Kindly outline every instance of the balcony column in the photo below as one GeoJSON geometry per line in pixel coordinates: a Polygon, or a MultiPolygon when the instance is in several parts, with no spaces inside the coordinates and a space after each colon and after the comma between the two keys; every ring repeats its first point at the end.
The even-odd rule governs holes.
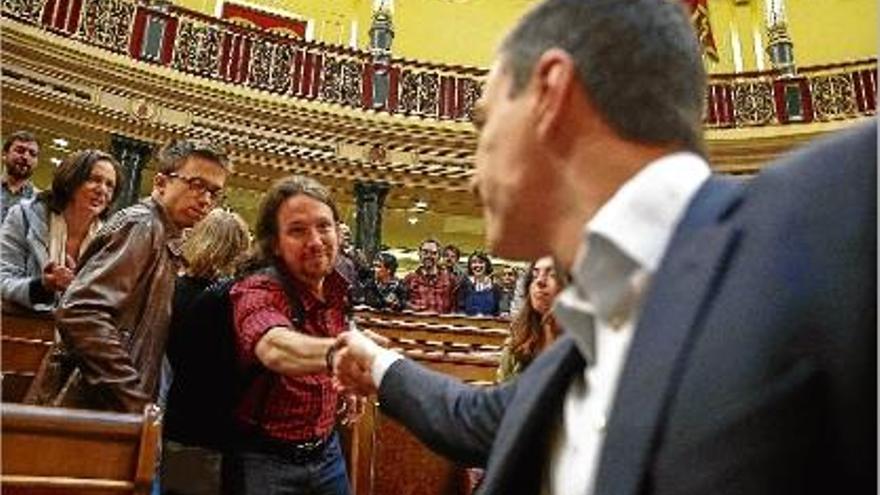
{"type": "Polygon", "coordinates": [[[122,177],[116,179],[122,181],[123,185],[121,192],[115,203],[115,208],[119,209],[129,206],[139,199],[141,180],[141,173],[148,162],[153,150],[151,144],[122,135],[111,134],[111,154],[119,161],[122,171],[122,177]]]}
{"type": "Polygon", "coordinates": [[[784,0],[766,0],[767,29],[768,41],[767,51],[772,67],[778,74],[775,85],[777,94],[781,94],[782,98],[781,108],[778,107],[779,118],[781,122],[794,122],[803,121],[809,117],[805,116],[803,101],[804,95],[802,78],[797,76],[792,40],[788,32],[784,0]]]}
{"type": "Polygon", "coordinates": [[[391,11],[383,2],[377,8],[373,14],[371,26],[369,32],[373,67],[372,96],[373,108],[378,110],[387,109],[389,90],[389,75],[391,50],[394,34],[391,11]]]}
{"type": "Polygon", "coordinates": [[[784,0],[767,0],[766,6],[768,39],[768,43],[767,50],[772,66],[784,76],[794,76],[796,72],[796,67],[793,52],[793,44],[787,29],[787,25],[784,0]]]}
{"type": "Polygon", "coordinates": [[[362,250],[368,260],[372,260],[381,245],[382,239],[382,213],[385,199],[390,188],[389,184],[385,182],[367,181],[356,181],[354,185],[354,193],[357,213],[355,235],[355,247],[362,250]]]}

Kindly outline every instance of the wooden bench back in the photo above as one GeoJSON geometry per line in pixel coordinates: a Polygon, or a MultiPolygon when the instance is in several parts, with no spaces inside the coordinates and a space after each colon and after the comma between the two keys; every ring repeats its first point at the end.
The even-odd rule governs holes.
{"type": "Polygon", "coordinates": [[[390,347],[435,370],[455,376],[465,381],[490,382],[494,381],[502,344],[508,335],[508,321],[496,318],[470,317],[462,315],[442,315],[407,312],[382,312],[358,307],[354,317],[359,328],[371,330],[391,340],[390,347]]]}
{"type": "MultiPolygon", "coordinates": [[[[485,384],[494,382],[501,347],[508,334],[509,321],[495,318],[473,318],[461,315],[438,315],[407,312],[396,313],[357,308],[354,316],[359,328],[372,330],[391,340],[390,346],[425,366],[467,382],[485,384]]],[[[431,452],[397,422],[381,413],[373,400],[363,418],[346,434],[349,456],[349,475],[356,495],[378,495],[394,493],[416,493],[428,495],[460,495],[470,493],[465,469],[431,452]]]]}
{"type": "Polygon", "coordinates": [[[34,378],[43,360],[54,341],[55,329],[54,321],[51,315],[3,312],[0,318],[0,336],[2,351],[2,394],[3,402],[21,402],[34,378]]]}
{"type": "Polygon", "coordinates": [[[143,415],[43,407],[8,403],[2,403],[0,407],[2,414],[2,473],[0,479],[3,493],[28,495],[74,493],[85,495],[112,494],[149,494],[156,467],[158,447],[161,436],[161,413],[156,405],[148,405],[143,415]]]}

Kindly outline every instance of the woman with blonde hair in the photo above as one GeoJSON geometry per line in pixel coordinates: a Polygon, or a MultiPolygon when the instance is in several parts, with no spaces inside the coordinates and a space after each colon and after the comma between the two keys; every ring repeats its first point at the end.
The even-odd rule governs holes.
{"type": "Polygon", "coordinates": [[[189,401],[198,394],[191,393],[194,384],[202,383],[198,378],[202,363],[193,357],[217,352],[218,342],[223,336],[199,334],[196,330],[204,327],[194,324],[210,315],[199,315],[193,303],[212,284],[235,273],[238,265],[249,251],[251,242],[248,226],[239,214],[222,209],[214,209],[194,227],[185,240],[182,249],[186,268],[176,282],[167,354],[169,366],[163,367],[163,384],[168,392],[163,432],[166,441],[162,464],[162,485],[164,491],[175,493],[219,493],[221,453],[213,450],[189,445],[186,426],[194,420],[187,415],[191,409],[189,401]]]}
{"type": "Polygon", "coordinates": [[[551,345],[560,333],[560,329],[550,311],[555,298],[568,282],[568,278],[561,270],[557,269],[552,257],[543,257],[532,263],[527,272],[524,284],[526,291],[523,306],[510,326],[511,334],[503,346],[497,377],[499,382],[509,379],[525,369],[539,353],[551,345]]]}

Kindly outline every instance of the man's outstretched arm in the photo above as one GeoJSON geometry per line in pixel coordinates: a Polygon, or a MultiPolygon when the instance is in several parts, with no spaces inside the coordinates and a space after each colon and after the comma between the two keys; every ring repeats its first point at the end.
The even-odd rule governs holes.
{"type": "Polygon", "coordinates": [[[341,387],[363,394],[377,392],[382,411],[399,421],[430,448],[455,461],[473,465],[484,465],[488,456],[506,407],[515,391],[515,382],[501,386],[483,387],[467,385],[451,377],[428,369],[391,351],[382,348],[360,332],[347,332],[340,335],[334,359],[334,373],[341,387]]]}

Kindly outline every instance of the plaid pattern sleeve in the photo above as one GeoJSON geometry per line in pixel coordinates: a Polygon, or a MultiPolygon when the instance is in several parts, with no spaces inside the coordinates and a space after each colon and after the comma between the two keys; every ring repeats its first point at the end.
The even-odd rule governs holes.
{"type": "Polygon", "coordinates": [[[230,291],[230,298],[232,303],[234,323],[236,331],[236,345],[240,361],[246,366],[257,364],[255,349],[257,343],[269,329],[278,326],[287,327],[291,326],[290,309],[283,288],[267,276],[255,275],[244,279],[236,283],[230,291]]]}
{"type": "MultiPolygon", "coordinates": [[[[264,388],[266,380],[260,381],[246,391],[236,412],[237,421],[246,424],[259,424],[263,432],[275,439],[294,442],[309,441],[327,437],[331,433],[336,420],[337,393],[333,387],[331,377],[325,372],[296,376],[283,376],[268,372],[268,390],[264,388]]],[[[283,288],[278,282],[266,276],[255,275],[238,282],[230,291],[241,364],[258,363],[254,351],[256,345],[268,329],[277,326],[292,327],[292,311],[283,288]]],[[[320,301],[296,283],[292,284],[300,298],[304,311],[303,328],[295,328],[298,332],[319,337],[332,337],[345,330],[345,310],[347,302],[347,283],[335,273],[325,279],[324,292],[325,301],[320,301]]]]}

